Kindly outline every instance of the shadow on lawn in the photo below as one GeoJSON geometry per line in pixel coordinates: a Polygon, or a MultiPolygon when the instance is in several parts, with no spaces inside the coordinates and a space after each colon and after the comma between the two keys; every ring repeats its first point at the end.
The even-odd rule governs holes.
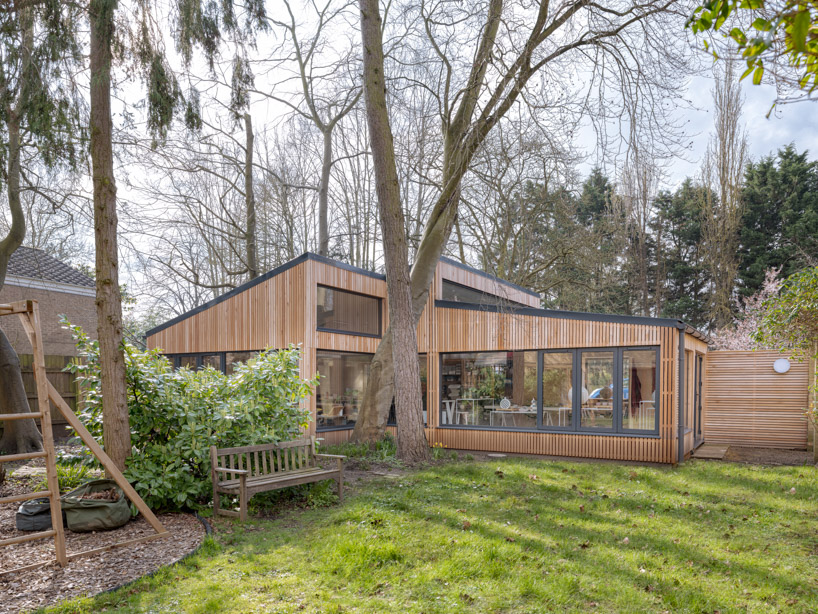
{"type": "Polygon", "coordinates": [[[490,463],[459,463],[433,467],[397,480],[371,481],[339,508],[300,512],[296,528],[283,518],[270,525],[231,525],[234,535],[221,535],[221,553],[210,552],[211,560],[198,557],[139,586],[138,593],[95,601],[97,606],[125,600],[137,611],[156,610],[154,599],[172,600],[178,577],[206,588],[196,612],[214,611],[235,601],[237,595],[269,590],[302,593],[311,591],[317,609],[324,604],[315,591],[342,596],[358,606],[380,604],[391,611],[398,596],[424,603],[430,613],[447,611],[436,598],[459,600],[457,611],[472,611],[477,598],[481,607],[493,599],[509,604],[501,609],[595,609],[590,604],[603,602],[602,611],[743,611],[761,606],[772,611],[784,609],[786,600],[796,595],[804,607],[817,605],[805,578],[778,563],[786,548],[792,549],[798,536],[776,536],[764,545],[759,537],[785,522],[815,522],[818,481],[799,467],[782,474],[797,481],[798,495],[781,490],[782,469],[767,472],[714,464],[673,469],[546,462],[512,458],[490,463]]]}

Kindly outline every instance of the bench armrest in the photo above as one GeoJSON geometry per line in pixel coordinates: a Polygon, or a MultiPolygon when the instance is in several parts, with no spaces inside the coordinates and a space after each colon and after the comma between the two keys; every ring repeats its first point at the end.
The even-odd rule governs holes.
{"type": "Polygon", "coordinates": [[[249,475],[249,471],[245,470],[237,469],[232,469],[221,467],[214,467],[215,471],[218,472],[229,473],[234,474],[240,476],[245,475],[243,476],[249,475]]]}
{"type": "Polygon", "coordinates": [[[342,460],[346,460],[348,458],[344,455],[324,454],[315,453],[315,457],[317,458],[336,459],[342,460]]]}

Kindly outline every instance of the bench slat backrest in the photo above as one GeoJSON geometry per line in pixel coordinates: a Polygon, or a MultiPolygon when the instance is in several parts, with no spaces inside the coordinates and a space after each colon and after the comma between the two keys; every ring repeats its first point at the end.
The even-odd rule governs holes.
{"type": "Polygon", "coordinates": [[[211,446],[211,464],[213,477],[217,480],[235,479],[238,475],[221,472],[217,475],[216,468],[232,470],[247,470],[249,477],[263,476],[307,470],[316,467],[315,450],[315,437],[308,438],[275,444],[264,444],[251,446],[226,448],[218,449],[211,446]]]}

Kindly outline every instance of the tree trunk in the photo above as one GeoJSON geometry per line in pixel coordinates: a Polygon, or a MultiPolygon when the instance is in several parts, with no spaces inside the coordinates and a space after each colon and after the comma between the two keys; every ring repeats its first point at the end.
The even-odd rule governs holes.
{"type": "MultiPolygon", "coordinates": [[[[30,411],[26,393],[22,379],[19,359],[3,331],[0,328],[0,388],[3,392],[0,396],[0,413],[20,413],[30,411]]],[[[4,422],[3,436],[0,440],[0,451],[7,454],[18,453],[24,453],[42,450],[42,437],[33,419],[13,420],[4,422]]]]}
{"type": "Polygon", "coordinates": [[[332,163],[332,126],[324,127],[323,134],[323,147],[321,177],[318,196],[319,210],[319,254],[323,256],[327,256],[329,252],[328,213],[328,188],[332,163]]]}
{"type": "Polygon", "coordinates": [[[384,245],[387,281],[394,375],[398,457],[410,464],[429,459],[429,452],[422,421],[422,403],[417,341],[408,258],[408,243],[399,187],[392,136],[386,101],[381,23],[378,0],[361,0],[361,26],[363,49],[364,86],[370,142],[372,152],[384,245]]]}
{"type": "MultiPolygon", "coordinates": [[[[6,117],[8,136],[7,198],[11,215],[11,224],[8,234],[0,243],[0,289],[3,289],[10,257],[24,241],[26,229],[20,194],[21,165],[20,160],[20,120],[21,110],[19,104],[17,108],[6,107],[6,117]]],[[[22,413],[30,411],[20,368],[19,358],[1,328],[0,331],[0,413],[22,413]]],[[[4,421],[0,450],[9,453],[23,453],[42,450],[42,438],[34,419],[4,421]]],[[[28,75],[33,45],[33,22],[30,9],[23,9],[20,13],[20,24],[23,35],[21,48],[23,76],[28,75]]],[[[26,96],[27,84],[22,82],[20,88],[20,99],[26,96]]]]}
{"type": "MultiPolygon", "coordinates": [[[[392,331],[390,323],[374,355],[370,374],[357,421],[351,439],[357,442],[373,442],[383,437],[394,392],[393,384],[394,378],[392,351],[392,331]]],[[[428,227],[419,246],[411,274],[411,284],[415,327],[418,323],[427,303],[438,262],[447,243],[455,221],[457,207],[449,206],[446,214],[438,219],[436,224],[428,227]]],[[[459,200],[459,190],[452,200],[459,200]]]]}
{"type": "Polygon", "coordinates": [[[254,280],[259,274],[257,256],[257,236],[255,202],[252,168],[254,151],[254,136],[252,126],[252,119],[250,113],[245,113],[244,117],[246,134],[245,171],[246,227],[246,258],[249,278],[254,280]]]}
{"type": "Polygon", "coordinates": [[[103,410],[103,437],[105,450],[119,470],[124,470],[131,447],[125,376],[125,365],[123,349],[121,298],[118,273],[118,258],[116,188],[113,168],[112,129],[110,98],[112,53],[111,48],[114,25],[113,15],[117,4],[116,0],[92,0],[90,8],[90,150],[92,161],[96,262],[96,301],[103,410]]]}

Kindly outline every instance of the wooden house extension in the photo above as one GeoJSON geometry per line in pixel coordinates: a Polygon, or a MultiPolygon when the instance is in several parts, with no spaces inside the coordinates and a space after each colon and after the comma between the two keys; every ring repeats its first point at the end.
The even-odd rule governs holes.
{"type": "MultiPolygon", "coordinates": [[[[430,295],[417,329],[427,440],[457,449],[672,463],[681,462],[706,436],[703,381],[707,362],[707,338],[681,320],[572,312],[540,309],[540,297],[535,293],[444,257],[438,265],[430,295]]],[[[229,372],[234,364],[265,348],[283,348],[296,343],[302,347],[302,374],[320,373],[320,382],[308,405],[313,417],[309,431],[330,444],[346,440],[355,424],[372,357],[389,322],[385,276],[308,253],[148,332],[148,346],[160,349],[178,365],[196,368],[207,365],[229,372]]]]}

